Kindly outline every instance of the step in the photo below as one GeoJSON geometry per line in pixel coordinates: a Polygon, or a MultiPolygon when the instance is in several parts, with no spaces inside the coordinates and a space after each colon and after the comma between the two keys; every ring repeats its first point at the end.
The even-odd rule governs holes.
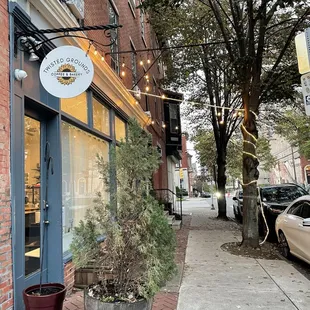
{"type": "Polygon", "coordinates": [[[175,220],[172,224],[173,231],[174,230],[180,230],[181,228],[181,220],[175,220]]]}
{"type": "Polygon", "coordinates": [[[164,210],[164,214],[165,216],[169,216],[169,211],[168,210],[164,210]]]}
{"type": "Polygon", "coordinates": [[[175,216],[173,215],[168,215],[167,217],[169,225],[172,225],[173,224],[175,220],[175,216]]]}

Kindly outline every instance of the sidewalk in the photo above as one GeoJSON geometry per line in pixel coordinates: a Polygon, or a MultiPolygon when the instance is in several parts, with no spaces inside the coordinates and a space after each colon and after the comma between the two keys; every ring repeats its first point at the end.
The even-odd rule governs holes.
{"type": "Polygon", "coordinates": [[[184,276],[179,294],[178,310],[221,310],[244,309],[287,310],[310,310],[310,282],[290,264],[281,260],[268,260],[247,258],[230,254],[220,249],[221,245],[228,242],[241,241],[241,234],[238,230],[235,223],[215,220],[216,211],[210,211],[210,208],[193,207],[189,211],[193,213],[186,255],[184,276]]]}

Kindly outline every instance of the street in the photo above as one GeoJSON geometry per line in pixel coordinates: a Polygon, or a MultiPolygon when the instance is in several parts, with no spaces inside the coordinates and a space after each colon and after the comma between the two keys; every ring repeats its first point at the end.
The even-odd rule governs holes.
{"type": "MultiPolygon", "coordinates": [[[[203,198],[197,197],[199,198],[193,198],[189,199],[184,202],[183,203],[183,211],[184,213],[188,213],[192,212],[192,208],[210,208],[210,210],[212,206],[212,202],[214,204],[215,210],[213,211],[216,216],[217,212],[217,199],[214,195],[213,199],[211,198],[203,198]]],[[[233,211],[233,202],[232,198],[228,197],[226,197],[227,211],[227,216],[230,218],[235,219],[233,211]]]]}

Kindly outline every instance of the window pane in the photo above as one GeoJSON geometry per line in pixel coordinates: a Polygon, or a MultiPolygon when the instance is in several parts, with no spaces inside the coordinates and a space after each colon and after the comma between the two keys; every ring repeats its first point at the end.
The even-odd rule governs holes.
{"type": "Polygon", "coordinates": [[[85,123],[88,123],[87,116],[87,93],[85,92],[76,97],[71,98],[61,99],[61,110],[70,115],[85,123]]]}
{"type": "Polygon", "coordinates": [[[115,118],[115,126],[116,140],[119,141],[125,138],[126,136],[126,127],[125,122],[123,122],[120,118],[116,117],[115,118]]]}
{"type": "Polygon", "coordinates": [[[110,135],[110,130],[109,113],[109,109],[105,108],[100,102],[93,98],[93,118],[94,128],[106,134],[106,135],[110,135]]]}
{"type": "Polygon", "coordinates": [[[63,122],[62,125],[62,150],[63,182],[62,186],[63,190],[62,196],[63,212],[63,252],[68,251],[72,238],[72,229],[79,224],[80,220],[84,219],[87,209],[93,207],[93,202],[97,192],[101,192],[104,198],[108,200],[108,194],[105,190],[105,186],[98,173],[96,155],[99,154],[108,162],[109,151],[109,147],[108,143],[98,138],[87,133],[76,127],[63,122]]]}
{"type": "Polygon", "coordinates": [[[27,116],[25,116],[25,160],[25,277],[40,269],[40,228],[41,192],[41,167],[40,163],[41,153],[41,133],[40,122],[27,116]]]}

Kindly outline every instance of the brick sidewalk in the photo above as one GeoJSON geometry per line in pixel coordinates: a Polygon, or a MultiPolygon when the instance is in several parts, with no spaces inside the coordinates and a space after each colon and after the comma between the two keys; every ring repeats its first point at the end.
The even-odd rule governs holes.
{"type": "MultiPolygon", "coordinates": [[[[184,216],[182,228],[176,232],[177,246],[175,259],[176,263],[184,263],[185,261],[186,250],[189,232],[191,217],[189,216],[184,216]]],[[[178,293],[164,292],[159,292],[154,299],[152,310],[176,310],[178,301],[178,293]]],[[[83,291],[75,290],[65,301],[63,310],[84,310],[83,291]]]]}

